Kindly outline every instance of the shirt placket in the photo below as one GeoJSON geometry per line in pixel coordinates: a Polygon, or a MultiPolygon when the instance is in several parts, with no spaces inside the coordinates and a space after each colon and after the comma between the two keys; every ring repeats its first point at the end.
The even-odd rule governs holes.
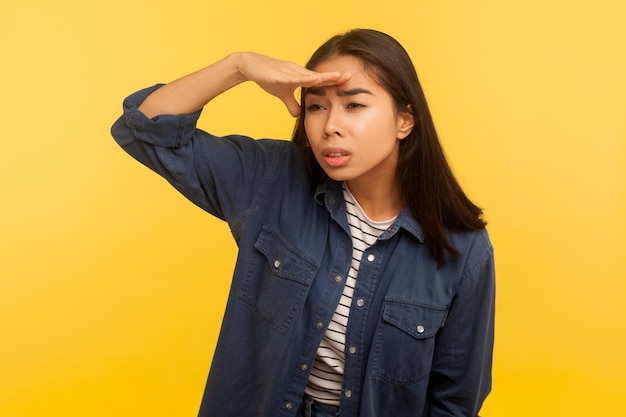
{"type": "MultiPolygon", "coordinates": [[[[282,408],[284,415],[292,415],[298,403],[302,398],[300,394],[307,382],[309,371],[313,363],[318,347],[332,317],[341,296],[349,270],[352,253],[352,246],[350,237],[346,232],[346,226],[337,221],[336,227],[331,227],[329,239],[341,243],[330,256],[332,260],[330,272],[325,279],[328,281],[323,294],[316,300],[315,311],[309,318],[307,340],[303,345],[303,349],[293,372],[293,383],[289,384],[282,408]]],[[[337,200],[330,200],[331,208],[336,209],[337,200]]]]}
{"type": "Polygon", "coordinates": [[[365,345],[365,339],[367,319],[372,303],[376,286],[380,271],[382,259],[386,242],[378,241],[376,243],[364,251],[361,261],[354,291],[352,304],[346,332],[346,340],[345,365],[341,404],[341,414],[347,416],[357,416],[359,409],[359,399],[361,395],[361,385],[364,369],[364,353],[370,348],[365,345]]]}

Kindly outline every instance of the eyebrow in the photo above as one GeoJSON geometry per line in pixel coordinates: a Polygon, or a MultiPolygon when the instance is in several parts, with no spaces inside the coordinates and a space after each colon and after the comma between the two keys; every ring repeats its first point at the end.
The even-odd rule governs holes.
{"type": "MultiPolygon", "coordinates": [[[[373,95],[372,92],[364,88],[353,88],[355,89],[343,90],[338,90],[337,95],[341,97],[346,96],[351,96],[361,94],[368,94],[373,95]]],[[[305,96],[310,94],[318,96],[326,96],[326,89],[318,87],[310,87],[305,89],[305,96]]]]}

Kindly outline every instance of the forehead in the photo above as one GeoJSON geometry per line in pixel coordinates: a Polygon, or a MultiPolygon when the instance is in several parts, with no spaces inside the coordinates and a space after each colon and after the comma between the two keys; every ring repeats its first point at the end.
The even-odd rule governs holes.
{"type": "Polygon", "coordinates": [[[320,72],[333,71],[347,72],[351,73],[353,79],[360,78],[366,78],[372,81],[376,81],[372,70],[362,59],[349,55],[334,55],[322,61],[312,68],[312,70],[320,72]]]}
{"type": "Polygon", "coordinates": [[[324,70],[330,67],[340,69],[353,69],[364,70],[365,68],[364,62],[360,59],[354,56],[350,55],[332,55],[319,63],[312,69],[317,71],[324,70]]]}

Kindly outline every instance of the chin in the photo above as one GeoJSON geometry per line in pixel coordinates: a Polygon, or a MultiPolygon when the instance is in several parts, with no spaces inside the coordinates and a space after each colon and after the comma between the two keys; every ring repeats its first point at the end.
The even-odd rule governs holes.
{"type": "Polygon", "coordinates": [[[349,175],[340,173],[335,170],[327,170],[325,169],[324,171],[327,176],[328,177],[333,180],[336,181],[340,182],[347,181],[351,179],[352,179],[349,175]]]}

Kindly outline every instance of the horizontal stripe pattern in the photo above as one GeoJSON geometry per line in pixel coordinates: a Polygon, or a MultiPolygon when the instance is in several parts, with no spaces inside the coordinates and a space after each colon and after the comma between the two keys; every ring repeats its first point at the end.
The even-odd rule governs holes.
{"type": "Polygon", "coordinates": [[[343,293],[337,306],[336,310],[318,349],[305,392],[315,400],[327,404],[338,406],[340,400],[345,361],[345,337],[355,285],[363,252],[373,244],[377,239],[393,222],[395,218],[380,222],[373,221],[367,217],[355,198],[344,183],[343,189],[348,221],[352,238],[353,252],[350,270],[343,289],[343,293]]]}

